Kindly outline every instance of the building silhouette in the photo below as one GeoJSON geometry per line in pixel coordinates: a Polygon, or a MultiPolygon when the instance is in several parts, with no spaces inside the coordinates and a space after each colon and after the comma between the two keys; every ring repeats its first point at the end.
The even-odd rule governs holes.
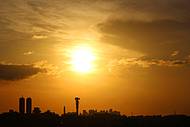
{"type": "Polygon", "coordinates": [[[66,115],[66,107],[64,105],[64,115],[66,115]]]}
{"type": "Polygon", "coordinates": [[[34,107],[33,112],[35,114],[40,114],[41,112],[41,111],[40,107],[34,107]]]}
{"type": "Polygon", "coordinates": [[[19,100],[19,113],[24,114],[25,112],[25,98],[24,97],[20,97],[19,100]]]}
{"type": "Polygon", "coordinates": [[[78,117],[79,106],[79,102],[80,98],[77,96],[75,97],[76,105],[76,114],[78,117]]]}
{"type": "Polygon", "coordinates": [[[99,111],[95,109],[83,110],[82,114],[79,115],[79,102],[80,98],[79,97],[75,97],[76,105],[76,112],[67,112],[66,114],[66,108],[64,105],[64,115],[60,115],[56,113],[49,110],[45,112],[41,112],[41,111],[40,107],[34,107],[34,109],[31,114],[32,109],[32,98],[28,97],[27,99],[26,97],[26,103],[24,97],[20,97],[19,100],[19,113],[15,112],[12,108],[8,111],[10,112],[0,113],[0,127],[14,127],[28,127],[166,127],[164,126],[171,127],[190,127],[190,116],[181,114],[176,114],[176,113],[169,115],[164,115],[166,116],[160,115],[145,115],[147,116],[141,115],[133,115],[133,112],[131,116],[121,115],[119,111],[116,111],[112,109],[107,109],[99,110],[99,111]],[[27,113],[31,113],[29,116],[27,113]],[[26,106],[26,110],[25,112],[25,108],[26,106]]]}
{"type": "Polygon", "coordinates": [[[26,100],[26,112],[27,114],[31,114],[32,112],[32,100],[29,96],[26,100]]]}

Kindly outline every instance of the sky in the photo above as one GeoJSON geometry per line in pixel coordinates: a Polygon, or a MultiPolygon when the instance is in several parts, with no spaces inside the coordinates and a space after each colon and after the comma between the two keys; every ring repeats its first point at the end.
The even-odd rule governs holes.
{"type": "Polygon", "coordinates": [[[190,72],[190,15],[189,0],[83,0],[0,0],[0,104],[0,112],[5,112],[11,109],[18,111],[18,100],[21,96],[33,98],[33,106],[39,106],[44,111],[49,109],[58,113],[63,113],[63,105],[69,113],[75,111],[75,96],[80,96],[80,110],[97,109],[99,110],[112,108],[119,111],[123,114],[130,115],[132,111],[134,115],[142,114],[146,115],[157,114],[172,114],[175,112],[181,114],[190,114],[190,82],[189,78],[190,72]]]}

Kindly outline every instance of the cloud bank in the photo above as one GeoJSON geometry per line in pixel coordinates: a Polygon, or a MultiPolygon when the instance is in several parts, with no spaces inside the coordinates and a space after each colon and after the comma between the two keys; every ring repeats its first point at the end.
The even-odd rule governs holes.
{"type": "Polygon", "coordinates": [[[170,54],[171,51],[177,50],[182,51],[180,55],[188,55],[190,48],[190,39],[189,35],[190,31],[190,22],[182,22],[171,20],[165,20],[145,21],[119,20],[108,20],[107,22],[99,24],[98,26],[103,35],[102,37],[102,41],[108,43],[119,46],[124,48],[142,52],[145,53],[150,56],[163,56],[167,54],[170,54]]]}
{"type": "Polygon", "coordinates": [[[29,78],[32,76],[37,75],[39,73],[45,73],[46,71],[46,69],[38,67],[36,67],[33,65],[24,65],[20,64],[22,65],[12,64],[0,64],[0,80],[5,80],[10,81],[21,80],[29,78]]]}

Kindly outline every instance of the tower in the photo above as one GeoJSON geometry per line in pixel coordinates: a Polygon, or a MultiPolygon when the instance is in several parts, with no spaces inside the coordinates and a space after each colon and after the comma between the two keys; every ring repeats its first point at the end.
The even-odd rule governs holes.
{"type": "Polygon", "coordinates": [[[31,114],[32,110],[32,100],[29,96],[26,100],[26,112],[27,114],[31,114]]]}
{"type": "Polygon", "coordinates": [[[64,115],[66,115],[66,107],[64,105],[64,115]]]}
{"type": "Polygon", "coordinates": [[[25,98],[24,97],[20,97],[19,100],[19,113],[24,114],[25,112],[25,98]]]}
{"type": "Polygon", "coordinates": [[[77,96],[75,97],[76,105],[76,114],[78,117],[79,104],[79,100],[81,99],[77,96]]]}

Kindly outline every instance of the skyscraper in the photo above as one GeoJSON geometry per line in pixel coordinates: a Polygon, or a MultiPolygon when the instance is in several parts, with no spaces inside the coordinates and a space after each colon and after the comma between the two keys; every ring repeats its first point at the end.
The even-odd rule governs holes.
{"type": "Polygon", "coordinates": [[[79,97],[75,97],[76,105],[76,113],[78,117],[79,104],[80,97],[79,99],[79,97]]]}
{"type": "Polygon", "coordinates": [[[66,115],[66,107],[64,105],[64,115],[66,115]]]}
{"type": "Polygon", "coordinates": [[[20,97],[19,100],[19,113],[24,114],[25,112],[25,98],[24,97],[20,97]]]}
{"type": "Polygon", "coordinates": [[[32,100],[29,96],[26,100],[26,112],[27,114],[31,114],[32,110],[32,100]]]}

